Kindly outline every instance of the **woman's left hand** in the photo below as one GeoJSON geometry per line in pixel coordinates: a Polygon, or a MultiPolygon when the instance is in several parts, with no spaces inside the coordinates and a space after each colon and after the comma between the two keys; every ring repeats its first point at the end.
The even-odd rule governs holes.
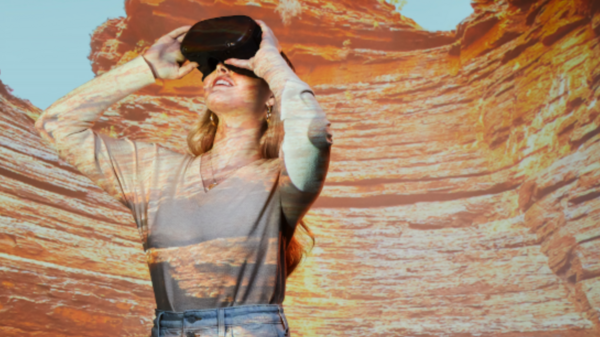
{"type": "Polygon", "coordinates": [[[280,54],[281,48],[272,30],[261,20],[255,20],[262,30],[262,38],[259,49],[253,57],[249,59],[239,59],[231,58],[224,61],[225,64],[229,64],[241,68],[247,69],[253,71],[258,76],[266,79],[265,77],[269,72],[275,68],[284,67],[289,67],[286,62],[280,54]]]}

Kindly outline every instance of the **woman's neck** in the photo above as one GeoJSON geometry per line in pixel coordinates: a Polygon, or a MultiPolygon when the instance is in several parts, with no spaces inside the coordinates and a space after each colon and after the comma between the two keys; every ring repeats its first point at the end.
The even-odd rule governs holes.
{"type": "Polygon", "coordinates": [[[261,158],[260,147],[261,127],[259,119],[244,119],[220,118],[213,144],[211,152],[212,164],[216,175],[226,174],[226,171],[235,170],[242,166],[261,158]]]}

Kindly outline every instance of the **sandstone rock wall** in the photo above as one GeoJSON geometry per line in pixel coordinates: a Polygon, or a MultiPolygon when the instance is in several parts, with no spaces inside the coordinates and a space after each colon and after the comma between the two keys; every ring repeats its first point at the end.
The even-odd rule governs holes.
{"type": "Polygon", "coordinates": [[[34,119],[39,116],[40,110],[29,103],[12,96],[4,85],[0,83],[0,238],[0,336],[110,336],[145,335],[144,331],[151,322],[155,303],[140,241],[129,211],[67,164],[58,159],[55,151],[41,139],[34,127],[34,119]]]}
{"type": "MultiPolygon", "coordinates": [[[[333,125],[334,147],[326,187],[306,219],[317,236],[317,248],[289,280],[285,309],[295,336],[600,336],[600,152],[600,5],[594,0],[473,0],[474,13],[450,33],[423,32],[413,21],[392,11],[392,6],[378,0],[300,1],[301,10],[290,11],[274,1],[127,0],[127,18],[109,20],[93,33],[91,61],[97,75],[138,55],[163,33],[208,17],[243,13],[268,22],[297,69],[299,76],[312,86],[333,125]]],[[[138,239],[128,212],[63,163],[31,129],[38,110],[4,92],[2,96],[1,191],[2,282],[0,296],[3,335],[48,334],[67,336],[147,335],[154,305],[138,239]],[[36,324],[19,320],[25,315],[36,317],[36,324]]],[[[97,127],[112,136],[159,142],[177,151],[184,151],[187,128],[203,108],[200,73],[179,80],[159,82],[112,106],[97,127]]]]}

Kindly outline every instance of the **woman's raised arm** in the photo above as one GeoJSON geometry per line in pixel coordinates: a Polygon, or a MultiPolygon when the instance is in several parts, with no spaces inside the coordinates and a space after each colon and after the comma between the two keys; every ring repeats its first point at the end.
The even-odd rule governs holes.
{"type": "Polygon", "coordinates": [[[77,138],[76,134],[89,130],[109,106],[136,91],[154,82],[155,80],[151,68],[141,56],[84,84],[57,101],[44,111],[36,123],[36,127],[46,139],[62,150],[67,150],[63,147],[68,143],[77,144],[71,137],[77,138]]]}
{"type": "Polygon", "coordinates": [[[73,166],[110,194],[126,205],[130,206],[127,194],[133,187],[127,178],[131,175],[128,169],[133,158],[127,155],[136,149],[136,144],[125,140],[112,139],[95,133],[91,128],[109,106],[141,88],[155,81],[151,69],[141,56],[104,74],[88,82],[65,96],[53,104],[41,114],[35,125],[44,139],[48,140],[58,152],[59,157],[73,166]]]}
{"type": "Polygon", "coordinates": [[[274,95],[276,104],[279,104],[280,117],[284,127],[284,137],[279,156],[283,163],[279,182],[280,186],[282,208],[288,223],[294,226],[301,218],[318,196],[323,186],[329,164],[329,156],[332,143],[332,137],[326,115],[318,103],[311,88],[297,76],[280,54],[281,48],[271,29],[262,20],[256,20],[263,32],[261,44],[255,56],[248,60],[228,59],[225,63],[251,70],[266,81],[274,95]]]}
{"type": "Polygon", "coordinates": [[[194,62],[181,67],[178,63],[184,60],[179,50],[180,43],[190,26],[181,27],[162,37],[143,55],[88,82],[65,96],[46,109],[36,122],[36,127],[44,138],[53,144],[58,151],[59,157],[74,166],[81,172],[110,194],[132,209],[142,201],[134,199],[143,198],[144,191],[138,191],[140,181],[148,178],[143,176],[150,172],[158,151],[156,145],[131,141],[127,139],[119,140],[94,133],[92,127],[109,106],[140,89],[156,81],[154,77],[176,79],[184,76],[198,66],[194,62]]]}
{"type": "Polygon", "coordinates": [[[330,123],[315,97],[310,87],[296,76],[285,72],[280,72],[281,79],[270,79],[275,82],[280,81],[284,83],[278,99],[280,103],[281,118],[285,134],[280,150],[280,157],[283,163],[280,179],[281,200],[284,213],[289,223],[294,224],[301,218],[318,196],[323,186],[326,176],[330,158],[330,150],[332,143],[332,135],[329,127],[330,123]]]}

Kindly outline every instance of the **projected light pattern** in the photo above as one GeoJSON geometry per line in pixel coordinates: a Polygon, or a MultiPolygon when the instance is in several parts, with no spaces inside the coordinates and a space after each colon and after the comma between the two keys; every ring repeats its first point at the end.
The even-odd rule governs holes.
{"type": "MultiPolygon", "coordinates": [[[[335,139],[326,187],[306,218],[317,238],[316,249],[288,280],[285,305],[293,336],[551,336],[597,336],[600,330],[600,171],[598,167],[600,152],[600,7],[592,0],[473,1],[474,12],[452,32],[427,32],[397,13],[392,5],[378,0],[300,1],[303,10],[287,24],[273,2],[254,0],[259,6],[245,6],[246,1],[128,0],[128,18],[107,21],[92,34],[92,66],[97,75],[136,57],[164,32],[200,17],[226,15],[237,9],[269,23],[303,80],[310,84],[332,124],[335,139]]],[[[2,262],[0,302],[5,313],[0,320],[0,332],[7,337],[31,333],[68,336],[147,335],[154,306],[145,259],[130,214],[70,167],[57,160],[54,151],[35,134],[32,123],[40,111],[3,91],[0,99],[2,124],[0,173],[2,262]],[[26,314],[36,318],[27,324],[19,318],[26,314]]],[[[96,129],[112,136],[157,142],[183,153],[188,126],[204,108],[199,86],[201,75],[197,73],[179,81],[161,81],[110,107],[96,129]]]]}

